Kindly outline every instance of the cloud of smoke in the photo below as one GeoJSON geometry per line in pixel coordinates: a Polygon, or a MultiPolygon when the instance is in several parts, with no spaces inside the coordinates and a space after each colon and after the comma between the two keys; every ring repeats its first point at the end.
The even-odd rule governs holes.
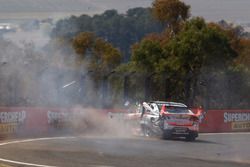
{"type": "Polygon", "coordinates": [[[50,33],[54,24],[52,20],[39,21],[35,20],[19,24],[19,27],[14,30],[7,33],[3,33],[2,38],[0,38],[0,49],[1,47],[0,56],[1,67],[0,76],[3,81],[0,87],[0,91],[6,96],[1,96],[3,105],[12,106],[40,106],[44,107],[51,106],[69,106],[78,102],[81,97],[81,92],[79,91],[81,87],[80,79],[82,74],[84,73],[84,67],[82,67],[80,71],[76,66],[76,57],[72,49],[66,48],[62,48],[50,40],[50,33]],[[75,80],[76,84],[63,88],[64,84],[75,80]],[[7,86],[9,90],[5,92],[7,86]]]}
{"type": "Polygon", "coordinates": [[[72,112],[73,112],[69,127],[70,127],[74,130],[72,131],[79,133],[83,135],[92,135],[102,137],[131,137],[132,135],[130,124],[124,117],[117,118],[111,117],[104,111],[100,110],[96,110],[92,108],[83,108],[80,106],[75,106],[72,112]]]}
{"type": "MultiPolygon", "coordinates": [[[[102,136],[125,137],[130,137],[131,133],[129,125],[126,121],[109,117],[107,113],[103,113],[101,109],[99,110],[93,109],[93,106],[101,106],[101,101],[97,99],[100,93],[100,88],[96,88],[94,83],[90,78],[90,73],[86,71],[84,65],[79,66],[76,56],[70,45],[60,44],[60,41],[54,42],[49,35],[54,25],[52,20],[46,21],[32,21],[19,24],[19,27],[13,31],[4,34],[0,40],[0,77],[2,81],[0,85],[0,105],[13,107],[16,106],[41,107],[48,107],[71,108],[72,113],[67,126],[75,133],[102,136]]],[[[68,28],[73,28],[69,26],[68,28]]]]}
{"type": "Polygon", "coordinates": [[[48,23],[42,23],[39,27],[38,29],[26,30],[21,29],[17,29],[15,32],[11,32],[4,35],[4,39],[8,40],[16,44],[18,47],[23,48],[24,48],[24,43],[27,43],[34,44],[34,46],[36,50],[40,50],[48,43],[50,39],[49,34],[53,26],[48,23]]]}

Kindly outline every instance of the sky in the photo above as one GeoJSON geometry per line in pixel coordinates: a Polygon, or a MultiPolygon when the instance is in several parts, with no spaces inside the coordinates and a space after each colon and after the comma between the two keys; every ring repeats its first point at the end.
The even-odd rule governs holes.
{"type": "Polygon", "coordinates": [[[192,15],[197,16],[201,16],[210,21],[218,21],[223,19],[231,22],[238,23],[250,23],[250,0],[182,0],[187,4],[191,5],[191,11],[192,15]]]}
{"type": "MultiPolygon", "coordinates": [[[[150,7],[153,0],[0,0],[0,19],[27,18],[31,18],[38,17],[42,18],[47,17],[62,17],[74,14],[74,15],[87,14],[93,15],[91,14],[101,13],[108,9],[116,9],[120,12],[124,13],[127,9],[135,7],[150,7]]],[[[231,22],[240,23],[250,23],[250,0],[182,0],[191,6],[191,12],[193,16],[200,16],[204,17],[207,21],[218,21],[223,19],[231,22]]]]}

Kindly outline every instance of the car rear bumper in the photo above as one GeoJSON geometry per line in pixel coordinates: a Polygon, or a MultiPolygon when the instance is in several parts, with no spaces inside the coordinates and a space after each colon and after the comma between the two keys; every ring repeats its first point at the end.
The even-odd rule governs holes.
{"type": "Polygon", "coordinates": [[[187,128],[184,130],[184,128],[180,129],[181,128],[174,128],[172,129],[168,129],[164,130],[164,134],[166,134],[170,135],[174,137],[174,136],[178,137],[182,137],[191,136],[198,137],[198,131],[191,130],[187,128]]]}

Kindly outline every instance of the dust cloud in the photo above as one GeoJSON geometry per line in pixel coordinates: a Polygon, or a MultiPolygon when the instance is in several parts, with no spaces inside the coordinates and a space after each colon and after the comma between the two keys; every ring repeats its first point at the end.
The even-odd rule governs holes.
{"type": "Polygon", "coordinates": [[[54,24],[53,20],[41,20],[25,21],[17,24],[13,30],[6,32],[1,32],[0,43],[0,77],[3,82],[0,86],[0,93],[6,95],[1,97],[0,101],[2,106],[10,106],[55,107],[60,107],[71,106],[76,103],[82,98],[80,90],[81,86],[80,80],[81,76],[84,72],[84,67],[81,67],[81,72],[76,65],[76,56],[73,50],[69,47],[62,47],[50,38],[50,34],[54,24]],[[71,86],[66,88],[62,86],[76,79],[77,84],[71,86]]]}
{"type": "Polygon", "coordinates": [[[75,135],[107,137],[132,137],[131,129],[129,124],[126,120],[122,119],[111,118],[106,111],[102,109],[100,98],[100,88],[97,88],[83,65],[79,66],[75,53],[70,45],[61,45],[60,41],[56,41],[50,38],[50,34],[54,24],[54,20],[47,20],[43,21],[33,21],[21,23],[17,29],[3,34],[0,39],[0,60],[1,64],[0,77],[2,81],[0,85],[0,93],[6,95],[0,97],[0,106],[19,107],[41,107],[69,109],[68,115],[60,111],[64,118],[63,123],[67,126],[59,130],[61,134],[73,133],[75,135]]]}
{"type": "Polygon", "coordinates": [[[79,135],[87,136],[108,137],[116,137],[129,138],[133,136],[132,128],[130,122],[124,118],[112,117],[107,113],[105,111],[88,108],[83,108],[80,106],[75,106],[72,110],[73,113],[71,118],[69,122],[69,126],[73,132],[79,135]]]}

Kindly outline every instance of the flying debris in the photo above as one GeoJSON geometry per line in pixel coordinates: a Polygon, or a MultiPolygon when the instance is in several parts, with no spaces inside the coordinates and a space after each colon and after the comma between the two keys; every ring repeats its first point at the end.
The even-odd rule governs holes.
{"type": "Polygon", "coordinates": [[[65,88],[72,85],[76,83],[76,81],[73,81],[63,86],[62,88],[65,88]]]}

